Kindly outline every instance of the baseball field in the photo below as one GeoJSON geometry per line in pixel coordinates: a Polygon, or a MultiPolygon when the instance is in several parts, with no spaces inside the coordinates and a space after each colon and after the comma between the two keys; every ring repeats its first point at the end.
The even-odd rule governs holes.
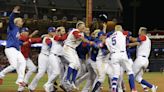
{"type": "MultiPolygon", "coordinates": [[[[158,87],[158,88],[157,92],[164,92],[164,73],[154,72],[148,72],[150,73],[145,73],[144,75],[144,79],[145,79],[150,82],[157,85],[158,87]]],[[[17,74],[15,73],[9,73],[11,74],[7,74],[7,75],[4,79],[3,85],[0,85],[0,92],[16,92],[17,90],[17,85],[15,83],[16,77],[17,79],[17,74]]],[[[47,80],[47,75],[45,75],[39,82],[37,89],[35,92],[44,92],[43,85],[47,80]]],[[[107,79],[104,81],[103,88],[103,92],[110,92],[107,90],[109,90],[108,86],[107,79]]],[[[124,75],[124,79],[126,84],[127,90],[127,92],[131,92],[129,90],[129,87],[127,77],[128,76],[124,75]]],[[[141,87],[138,83],[136,83],[138,91],[139,92],[143,92],[142,88],[141,87]]],[[[84,82],[80,85],[80,89],[82,89],[82,86],[83,88],[85,82],[84,82]]],[[[58,92],[62,92],[60,88],[58,88],[58,92]]],[[[25,92],[28,92],[28,89],[26,89],[25,92]]],[[[31,79],[32,79],[34,75],[33,75],[31,79]]],[[[151,92],[150,90],[149,92],[151,92]]]]}

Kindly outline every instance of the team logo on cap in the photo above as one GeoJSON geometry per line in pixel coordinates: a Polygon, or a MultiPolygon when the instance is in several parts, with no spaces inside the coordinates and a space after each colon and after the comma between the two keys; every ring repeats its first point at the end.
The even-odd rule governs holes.
{"type": "Polygon", "coordinates": [[[55,32],[56,30],[56,28],[54,27],[49,27],[48,30],[48,32],[55,32]]]}
{"type": "Polygon", "coordinates": [[[21,32],[28,32],[29,29],[27,27],[23,27],[21,30],[21,32]]]}

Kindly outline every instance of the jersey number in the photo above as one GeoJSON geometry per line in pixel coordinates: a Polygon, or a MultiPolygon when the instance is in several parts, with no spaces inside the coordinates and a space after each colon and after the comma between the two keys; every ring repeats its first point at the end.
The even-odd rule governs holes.
{"type": "Polygon", "coordinates": [[[116,36],[112,37],[112,45],[116,45],[116,37],[114,37],[116,36]]]}

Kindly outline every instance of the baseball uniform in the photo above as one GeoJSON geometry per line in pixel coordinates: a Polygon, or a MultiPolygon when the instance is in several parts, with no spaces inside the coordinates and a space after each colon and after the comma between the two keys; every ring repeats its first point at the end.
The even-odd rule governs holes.
{"type": "Polygon", "coordinates": [[[12,13],[11,14],[9,18],[9,25],[7,29],[7,42],[5,50],[5,53],[8,59],[10,64],[10,68],[7,68],[3,70],[0,74],[0,76],[4,77],[4,74],[3,73],[9,70],[6,69],[14,69],[12,68],[16,69],[18,76],[16,83],[17,84],[18,84],[22,83],[24,79],[25,71],[26,62],[24,57],[20,51],[20,44],[24,43],[22,42],[19,41],[20,32],[19,34],[20,28],[15,25],[14,22],[14,15],[16,14],[12,13]]]}
{"type": "Polygon", "coordinates": [[[111,62],[113,71],[112,86],[112,90],[115,92],[117,87],[117,82],[120,75],[120,68],[121,66],[126,70],[128,75],[129,75],[129,82],[131,89],[131,90],[135,90],[134,76],[133,74],[132,67],[129,61],[128,62],[128,58],[126,50],[126,38],[121,31],[115,31],[111,36],[106,39],[106,44],[111,54],[111,62]]]}

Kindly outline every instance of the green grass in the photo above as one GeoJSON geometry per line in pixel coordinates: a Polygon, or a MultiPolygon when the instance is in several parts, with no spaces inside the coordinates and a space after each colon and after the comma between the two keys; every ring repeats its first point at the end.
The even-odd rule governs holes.
{"type": "MultiPolygon", "coordinates": [[[[15,92],[17,89],[17,84],[16,86],[15,82],[17,78],[17,74],[15,73],[9,73],[9,75],[8,73],[4,79],[4,81],[3,85],[0,85],[0,92],[9,92],[8,90],[15,92]]],[[[149,72],[151,73],[145,73],[144,75],[144,79],[145,79],[151,82],[152,83],[156,84],[157,86],[158,84],[158,88],[159,88],[157,92],[164,92],[164,74],[158,73],[159,72],[155,73],[149,72]]],[[[37,90],[43,90],[43,85],[47,80],[47,75],[43,75],[45,76],[39,81],[38,87],[37,85],[37,90]]],[[[107,77],[104,82],[103,86],[105,90],[108,90],[108,84],[107,77]]],[[[127,89],[129,89],[127,77],[128,76],[124,75],[124,79],[127,87],[127,89]]],[[[138,92],[143,92],[142,89],[138,83],[136,83],[137,85],[138,92]]],[[[80,85],[80,89],[82,89],[83,85],[84,87],[85,82],[84,82],[80,85]]],[[[34,74],[30,80],[31,82],[31,80],[35,74],[34,74]]]]}

